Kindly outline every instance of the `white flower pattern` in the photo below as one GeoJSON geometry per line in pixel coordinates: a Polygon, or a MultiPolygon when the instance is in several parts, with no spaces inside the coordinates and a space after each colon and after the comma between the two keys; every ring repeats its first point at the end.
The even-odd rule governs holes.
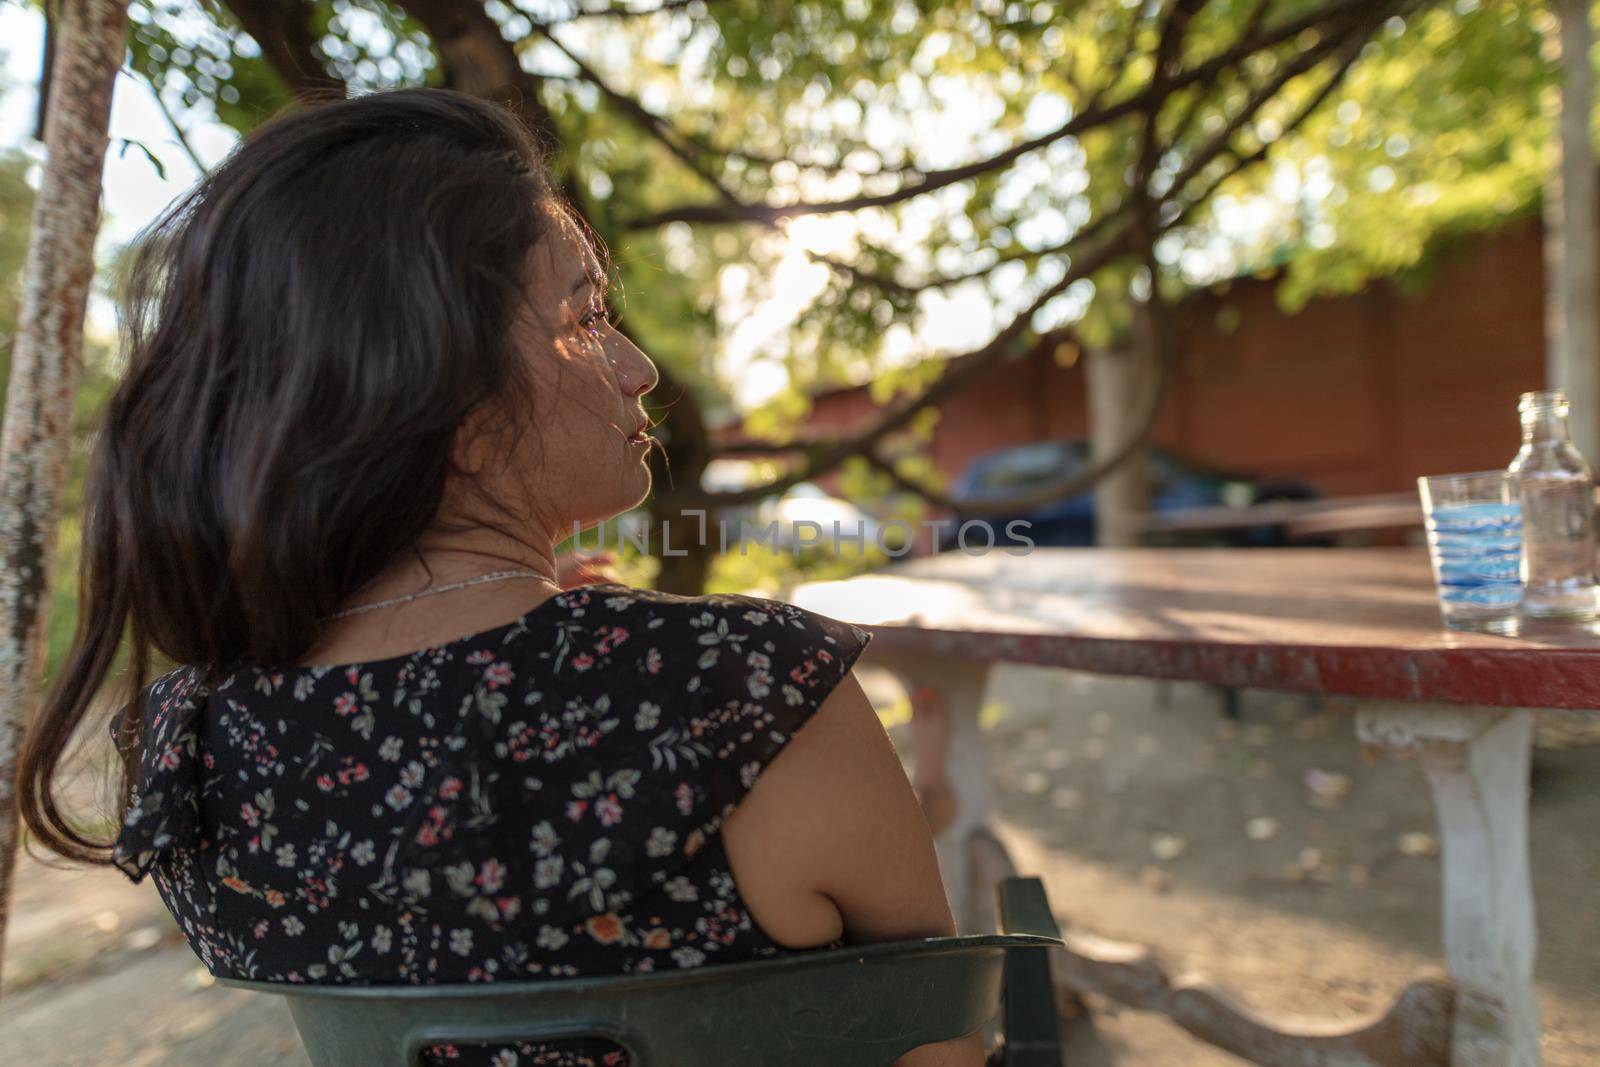
{"type": "MultiPolygon", "coordinates": [[[[200,960],[217,976],[286,982],[427,983],[541,979],[702,966],[788,952],[757,928],[737,891],[718,829],[765,768],[849,670],[871,637],[858,627],[783,603],[740,594],[685,597],[602,582],[564,592],[503,626],[399,657],[338,667],[243,668],[214,681],[186,666],[159,678],[147,691],[138,770],[112,861],[136,882],[149,873],[200,960]]],[[[467,1067],[526,1063],[626,1067],[626,1052],[602,1039],[431,1046],[421,1062],[467,1067]]]]}

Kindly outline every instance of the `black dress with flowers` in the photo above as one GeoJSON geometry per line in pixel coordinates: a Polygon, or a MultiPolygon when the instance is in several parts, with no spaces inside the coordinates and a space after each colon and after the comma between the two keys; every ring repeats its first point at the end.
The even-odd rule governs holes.
{"type": "MultiPolygon", "coordinates": [[[[113,859],[136,883],[148,872],[193,949],[214,975],[270,982],[340,984],[485,982],[644,972],[730,962],[786,952],[755,925],[734,881],[718,828],[773,758],[846,675],[871,636],[853,625],[777,601],[742,595],[681,596],[603,582],[560,593],[508,624],[400,657],[334,667],[247,668],[209,682],[186,666],[157,679],[147,690],[138,778],[113,859]]],[[[434,1046],[424,1057],[429,1064],[627,1064],[626,1052],[601,1038],[557,1042],[434,1046]]]]}

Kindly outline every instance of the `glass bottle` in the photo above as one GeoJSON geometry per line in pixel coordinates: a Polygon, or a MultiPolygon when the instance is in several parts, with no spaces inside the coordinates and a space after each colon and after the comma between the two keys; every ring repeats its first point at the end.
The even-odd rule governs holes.
{"type": "Polygon", "coordinates": [[[1523,441],[1507,472],[1514,479],[1523,510],[1524,544],[1521,572],[1524,585],[1523,614],[1538,618],[1594,619],[1596,612],[1595,567],[1596,533],[1593,477],[1587,462],[1571,441],[1567,418],[1570,401],[1562,390],[1522,393],[1519,404],[1523,441]]]}

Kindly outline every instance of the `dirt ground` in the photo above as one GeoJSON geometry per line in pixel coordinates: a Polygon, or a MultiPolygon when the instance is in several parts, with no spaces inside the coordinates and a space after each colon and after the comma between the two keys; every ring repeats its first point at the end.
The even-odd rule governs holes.
{"type": "MultiPolygon", "coordinates": [[[[1005,666],[995,671],[988,712],[991,769],[999,788],[999,831],[1022,871],[1041,874],[1061,920],[1104,936],[1156,945],[1170,974],[1203,973],[1263,1012],[1353,1020],[1381,1010],[1410,978],[1441,968],[1437,842],[1429,795],[1416,766],[1388,758],[1367,766],[1353,740],[1349,709],[1268,693],[1245,693],[1239,721],[1225,720],[1216,694],[1209,690],[1005,666]]],[[[190,953],[148,882],[135,888],[117,871],[50,868],[22,857],[5,961],[0,1036],[6,1062],[42,1065],[155,1065],[305,1065],[283,1002],[217,986],[190,953]]],[[[1535,758],[1532,835],[1541,947],[1538,974],[1546,1067],[1600,1065],[1600,820],[1600,743],[1584,743],[1565,717],[1550,724],[1535,758]]],[[[1241,1061],[1198,1043],[1162,1019],[1093,1001],[1093,1015],[1070,1026],[1068,1061],[1075,1067],[1224,1067],[1241,1061]]],[[[863,672],[870,693],[887,706],[900,694],[891,680],[863,672]]],[[[907,758],[916,758],[902,726],[892,731],[907,758]]]]}

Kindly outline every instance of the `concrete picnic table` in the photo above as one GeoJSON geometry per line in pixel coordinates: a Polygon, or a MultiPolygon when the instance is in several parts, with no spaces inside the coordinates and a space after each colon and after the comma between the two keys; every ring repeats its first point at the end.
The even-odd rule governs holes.
{"type": "MultiPolygon", "coordinates": [[[[876,636],[863,662],[897,672],[913,696],[917,786],[935,831],[952,906],[963,929],[986,928],[987,882],[1005,872],[993,859],[999,841],[986,829],[992,802],[978,722],[990,666],[1000,661],[1119,675],[1360,698],[1354,724],[1360,741],[1418,758],[1433,793],[1442,836],[1444,944],[1451,981],[1447,990],[1408,987],[1385,1018],[1329,1044],[1313,1035],[1284,1034],[1258,1019],[1245,1020],[1261,1032],[1239,1040],[1237,1019],[1170,1011],[1174,999],[1131,992],[1213,1042],[1261,1063],[1530,1067],[1539,1063],[1538,1007],[1532,980],[1536,948],[1527,812],[1533,709],[1600,709],[1600,626],[1524,623],[1516,637],[1448,630],[1441,624],[1424,549],[1033,549],[1024,554],[951,552],[904,562],[848,580],[803,583],[788,598],[802,606],[861,625],[876,636]],[[1429,1052],[1430,1026],[1440,1050],[1429,1052]]],[[[1084,981],[1128,982],[1093,970],[1101,963],[1074,959],[1084,981]]]]}

